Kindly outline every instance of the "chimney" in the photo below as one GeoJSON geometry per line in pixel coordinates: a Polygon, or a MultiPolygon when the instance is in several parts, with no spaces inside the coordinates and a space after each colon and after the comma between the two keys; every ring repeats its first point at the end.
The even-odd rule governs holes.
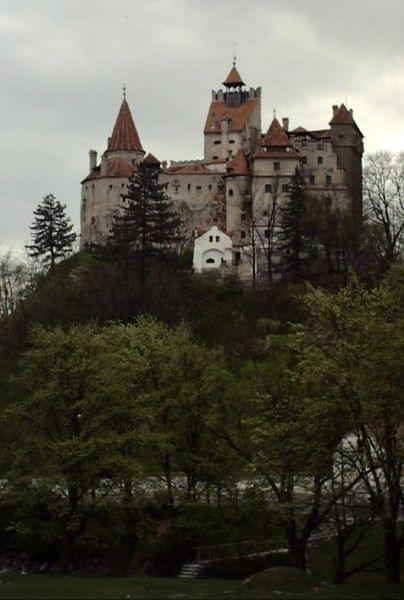
{"type": "Polygon", "coordinates": [[[286,131],[290,130],[289,129],[289,118],[285,117],[282,118],[283,129],[286,131]]]}
{"type": "Polygon", "coordinates": [[[89,153],[89,164],[90,174],[97,165],[97,151],[93,150],[90,150],[89,153]]]}
{"type": "Polygon", "coordinates": [[[161,164],[163,169],[166,170],[167,168],[167,161],[165,160],[164,162],[163,160],[161,164]]]}
{"type": "Polygon", "coordinates": [[[349,109],[349,112],[352,119],[353,117],[353,109],[351,109],[353,108],[349,109]]]}
{"type": "Polygon", "coordinates": [[[339,109],[338,105],[333,105],[332,109],[333,111],[333,116],[337,116],[335,115],[337,114],[339,109]]]}

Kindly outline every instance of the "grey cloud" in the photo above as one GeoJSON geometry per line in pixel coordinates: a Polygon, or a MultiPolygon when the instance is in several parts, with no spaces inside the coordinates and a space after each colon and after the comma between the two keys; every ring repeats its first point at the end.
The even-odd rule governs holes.
{"type": "Polygon", "coordinates": [[[217,88],[229,69],[234,48],[237,52],[239,69],[249,84],[263,87],[263,128],[267,127],[275,107],[279,116],[289,115],[293,126],[325,127],[330,117],[331,105],[347,98],[365,135],[367,150],[383,147],[404,148],[404,107],[400,100],[404,93],[403,39],[404,3],[400,0],[381,1],[359,0],[328,2],[317,0],[157,0],[150,1],[111,0],[2,0],[0,12],[0,49],[2,142],[0,152],[0,243],[21,245],[28,240],[32,211],[43,195],[51,191],[64,203],[78,226],[80,181],[87,173],[89,147],[104,150],[120,104],[122,84],[126,82],[129,100],[144,147],[163,159],[181,159],[202,156],[202,130],[212,88],[217,88]]]}

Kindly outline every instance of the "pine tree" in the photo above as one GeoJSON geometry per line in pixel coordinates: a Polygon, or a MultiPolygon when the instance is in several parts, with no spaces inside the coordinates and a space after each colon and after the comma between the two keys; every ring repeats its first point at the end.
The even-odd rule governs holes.
{"type": "Polygon", "coordinates": [[[31,236],[33,243],[27,246],[31,258],[37,259],[45,266],[52,268],[58,259],[65,257],[71,252],[76,238],[70,218],[65,213],[65,205],[63,205],[51,194],[47,194],[43,199],[34,212],[34,220],[30,228],[32,231],[31,236]]]}
{"type": "Polygon", "coordinates": [[[120,209],[114,217],[110,235],[108,239],[107,251],[117,258],[129,262],[138,262],[140,266],[140,273],[141,283],[144,284],[146,277],[147,263],[151,258],[166,260],[176,255],[181,238],[179,233],[181,221],[164,189],[164,185],[158,183],[159,167],[159,162],[150,156],[137,166],[129,180],[127,194],[122,196],[122,201],[120,209]]]}
{"type": "Polygon", "coordinates": [[[308,249],[308,237],[305,230],[306,210],[306,188],[303,173],[297,168],[291,182],[290,195],[289,201],[281,208],[281,218],[279,240],[279,247],[284,253],[284,257],[286,265],[286,271],[295,279],[299,279],[302,273],[303,265],[302,254],[308,249]]]}

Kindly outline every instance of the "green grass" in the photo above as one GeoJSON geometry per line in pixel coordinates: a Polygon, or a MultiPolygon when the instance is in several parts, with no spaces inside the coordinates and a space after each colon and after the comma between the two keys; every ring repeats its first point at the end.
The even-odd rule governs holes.
{"type": "Polygon", "coordinates": [[[309,577],[296,576],[294,570],[287,568],[283,570],[275,569],[268,570],[265,575],[256,576],[256,583],[252,579],[247,583],[233,581],[211,580],[180,581],[175,579],[153,578],[138,578],[88,577],[52,575],[22,575],[0,574],[0,600],[112,600],[119,599],[124,600],[161,599],[174,598],[186,600],[202,599],[211,600],[230,598],[236,600],[257,600],[281,598],[298,599],[333,599],[383,600],[404,598],[404,586],[376,584],[348,584],[316,590],[312,588],[313,582],[309,577]]]}

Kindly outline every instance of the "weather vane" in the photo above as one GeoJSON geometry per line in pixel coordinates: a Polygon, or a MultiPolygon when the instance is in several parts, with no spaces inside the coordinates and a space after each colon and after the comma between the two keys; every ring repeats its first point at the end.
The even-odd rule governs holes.
{"type": "Polygon", "coordinates": [[[126,98],[126,84],[124,83],[122,90],[123,88],[123,96],[125,100],[126,98]]]}

